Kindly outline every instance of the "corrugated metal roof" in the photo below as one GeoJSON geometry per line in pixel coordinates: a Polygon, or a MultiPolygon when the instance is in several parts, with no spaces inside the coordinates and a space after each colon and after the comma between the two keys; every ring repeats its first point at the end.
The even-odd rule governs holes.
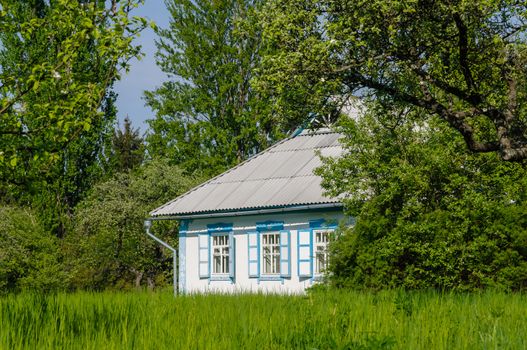
{"type": "Polygon", "coordinates": [[[313,174],[313,170],[322,164],[317,152],[325,156],[337,157],[341,155],[342,149],[338,141],[340,134],[325,129],[314,132],[305,131],[295,137],[286,139],[222,174],[210,180],[151,212],[153,217],[166,216],[182,216],[203,213],[226,212],[232,211],[312,205],[330,203],[340,203],[339,198],[329,198],[325,196],[320,185],[321,179],[313,174]]]}

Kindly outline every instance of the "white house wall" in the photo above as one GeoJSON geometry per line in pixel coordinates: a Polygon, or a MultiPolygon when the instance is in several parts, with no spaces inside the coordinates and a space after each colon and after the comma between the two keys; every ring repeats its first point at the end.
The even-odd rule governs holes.
{"type": "MultiPolygon", "coordinates": [[[[324,219],[328,222],[336,224],[343,218],[342,212],[334,211],[324,211],[326,212],[289,213],[202,219],[198,219],[188,222],[188,226],[181,233],[179,243],[180,260],[179,265],[179,290],[185,293],[192,293],[219,292],[224,293],[247,292],[302,293],[316,281],[311,277],[299,277],[298,268],[298,230],[309,229],[309,221],[324,219]],[[279,221],[284,223],[284,229],[290,232],[290,278],[279,278],[279,280],[266,280],[262,278],[249,278],[248,247],[248,232],[255,231],[256,222],[279,221]],[[235,275],[233,280],[224,280],[220,281],[209,278],[200,278],[199,261],[200,246],[199,241],[199,234],[208,234],[208,225],[219,224],[217,223],[231,224],[235,245],[235,275]]],[[[209,253],[208,260],[212,259],[209,253]]]]}

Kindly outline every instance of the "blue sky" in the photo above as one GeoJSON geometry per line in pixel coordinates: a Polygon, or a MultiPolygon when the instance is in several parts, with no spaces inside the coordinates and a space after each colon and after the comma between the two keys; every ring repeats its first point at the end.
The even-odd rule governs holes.
{"type": "MultiPolygon", "coordinates": [[[[143,91],[147,90],[151,90],[160,85],[166,79],[166,75],[156,66],[154,57],[156,48],[154,41],[156,37],[152,29],[149,28],[142,32],[136,43],[142,46],[142,50],[145,55],[141,61],[135,60],[131,62],[130,70],[128,74],[123,74],[120,81],[116,83],[115,90],[119,95],[117,99],[118,117],[122,124],[122,120],[128,115],[132,121],[132,125],[141,129],[141,132],[145,132],[147,128],[146,119],[152,119],[154,114],[151,109],[144,105],[144,100],[142,99],[143,91]]],[[[164,28],[168,26],[169,18],[169,14],[163,0],[145,0],[145,4],[136,10],[133,14],[155,21],[157,25],[164,28]]]]}

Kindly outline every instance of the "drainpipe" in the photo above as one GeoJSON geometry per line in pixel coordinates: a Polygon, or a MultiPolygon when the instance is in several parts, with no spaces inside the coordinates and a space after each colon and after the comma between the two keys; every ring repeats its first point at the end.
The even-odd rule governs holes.
{"type": "Polygon", "coordinates": [[[166,248],[172,251],[173,255],[173,282],[174,296],[177,296],[177,250],[168,244],[157,237],[150,233],[150,228],[152,224],[150,220],[146,220],[144,221],[144,225],[146,232],[146,234],[166,248]]]}

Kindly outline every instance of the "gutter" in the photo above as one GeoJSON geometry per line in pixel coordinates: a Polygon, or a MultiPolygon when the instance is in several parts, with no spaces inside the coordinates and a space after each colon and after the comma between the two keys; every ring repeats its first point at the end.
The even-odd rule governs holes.
{"type": "Polygon", "coordinates": [[[252,209],[224,212],[212,212],[195,214],[167,215],[151,216],[146,220],[171,220],[194,219],[205,218],[224,217],[243,216],[263,214],[308,210],[323,209],[344,207],[342,203],[325,203],[323,204],[305,205],[286,207],[260,209],[250,210],[252,209]]]}
{"type": "Polygon", "coordinates": [[[150,232],[151,224],[152,224],[150,219],[148,219],[144,221],[144,223],[145,233],[150,237],[163,246],[168,249],[172,251],[173,255],[173,288],[174,296],[177,296],[178,291],[177,290],[178,275],[177,272],[177,261],[178,253],[176,249],[160,239],[154,235],[150,232]]]}

